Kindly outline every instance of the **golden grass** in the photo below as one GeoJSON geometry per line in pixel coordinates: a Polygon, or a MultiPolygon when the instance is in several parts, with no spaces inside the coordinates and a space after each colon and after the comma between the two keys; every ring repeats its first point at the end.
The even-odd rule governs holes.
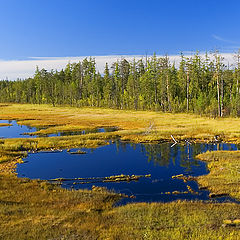
{"type": "Polygon", "coordinates": [[[0,127],[12,126],[12,124],[6,123],[0,123],[0,127]]]}
{"type": "Polygon", "coordinates": [[[213,141],[215,135],[220,135],[221,139],[227,142],[240,142],[240,119],[236,118],[220,118],[214,119],[191,114],[178,114],[144,111],[135,111],[119,110],[95,108],[82,108],[60,107],[52,107],[47,105],[13,104],[5,106],[0,105],[0,119],[16,119],[21,124],[39,127],[48,127],[41,130],[37,133],[46,134],[55,133],[59,131],[76,131],[84,129],[92,129],[102,127],[117,127],[122,130],[112,134],[118,134],[125,140],[137,142],[170,140],[172,134],[178,140],[190,139],[198,141],[213,141]]]}
{"type": "MultiPolygon", "coordinates": [[[[158,112],[128,111],[105,109],[96,109],[84,108],[80,109],[67,107],[52,107],[45,105],[38,105],[0,104],[0,119],[16,119],[19,123],[33,126],[48,127],[42,133],[54,133],[61,131],[89,129],[113,126],[121,129],[111,133],[93,133],[85,135],[46,138],[12,139],[1,139],[0,144],[0,192],[0,239],[8,240],[21,239],[121,239],[185,239],[209,239],[213,240],[226,239],[236,240],[240,238],[240,230],[235,222],[239,221],[240,211],[239,205],[231,203],[222,204],[180,201],[169,203],[146,203],[130,204],[120,207],[111,207],[121,196],[98,188],[94,191],[69,191],[43,181],[18,178],[12,173],[17,162],[21,162],[27,151],[49,149],[54,149],[78,147],[95,147],[109,143],[106,141],[118,138],[129,141],[142,142],[169,141],[172,134],[178,140],[191,139],[197,141],[212,141],[215,135],[221,135],[222,139],[226,141],[239,142],[240,132],[240,120],[232,118],[211,119],[189,114],[166,114],[158,112]],[[226,220],[234,224],[226,225],[226,220]]],[[[225,177],[235,183],[237,178],[228,173],[225,177]]],[[[229,160],[228,167],[239,167],[229,160]]],[[[240,197],[236,190],[231,196],[240,197]]],[[[218,165],[213,165],[212,169],[218,169],[218,165]]],[[[210,179],[208,188],[211,188],[210,179]]]]}
{"type": "Polygon", "coordinates": [[[121,239],[125,240],[138,239],[177,239],[181,240],[190,239],[202,240],[207,239],[215,240],[222,239],[231,239],[235,240],[239,239],[240,234],[240,230],[235,223],[239,220],[240,212],[239,205],[231,203],[217,204],[209,203],[180,201],[168,203],[155,203],[149,204],[145,203],[131,204],[119,207],[112,206],[120,197],[119,195],[107,192],[103,189],[97,187],[95,191],[79,190],[75,190],[69,191],[43,181],[18,178],[12,175],[0,175],[0,239],[8,240],[49,239],[121,239]],[[224,227],[226,220],[234,222],[234,226],[230,226],[224,227]]]}
{"type": "Polygon", "coordinates": [[[228,203],[218,204],[198,202],[179,201],[164,204],[160,203],[153,203],[149,204],[145,203],[129,204],[112,210],[111,213],[113,217],[111,220],[111,228],[104,232],[103,239],[128,239],[167,240],[171,239],[184,240],[188,239],[199,240],[211,240],[228,239],[237,240],[240,236],[240,231],[238,227],[223,227],[224,220],[229,219],[232,221],[236,221],[240,213],[239,205],[228,203]]]}
{"type": "Polygon", "coordinates": [[[198,182],[201,186],[206,187],[211,191],[211,195],[216,194],[216,195],[227,194],[236,199],[240,200],[240,151],[214,151],[212,152],[208,152],[201,154],[197,156],[200,160],[207,161],[207,165],[210,173],[206,175],[198,177],[198,182]]]}
{"type": "Polygon", "coordinates": [[[99,189],[93,192],[85,190],[77,191],[71,191],[63,189],[43,181],[24,179],[20,179],[11,175],[0,175],[0,239],[9,240],[19,239],[23,240],[34,239],[97,239],[105,225],[106,218],[102,216],[103,212],[112,209],[112,204],[116,202],[120,197],[119,195],[107,192],[103,189],[99,189]]]}

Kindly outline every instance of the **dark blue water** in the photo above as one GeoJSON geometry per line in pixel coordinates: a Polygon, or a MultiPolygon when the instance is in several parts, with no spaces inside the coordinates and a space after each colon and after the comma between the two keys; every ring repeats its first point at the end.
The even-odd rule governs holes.
{"type": "MultiPolygon", "coordinates": [[[[123,182],[105,183],[99,182],[88,184],[74,184],[74,181],[63,182],[62,186],[66,188],[73,188],[77,189],[86,188],[91,189],[93,184],[96,186],[103,186],[113,190],[119,193],[124,193],[128,195],[134,195],[136,199],[124,199],[122,203],[138,201],[145,201],[149,202],[156,201],[162,201],[166,202],[178,199],[199,200],[209,200],[208,196],[209,192],[205,190],[199,190],[197,183],[194,180],[186,183],[179,179],[172,179],[173,175],[181,174],[195,176],[203,175],[208,173],[205,163],[195,159],[196,154],[210,150],[238,150],[235,144],[213,144],[175,145],[173,148],[169,143],[159,144],[133,144],[119,142],[95,149],[80,149],[87,152],[87,154],[81,155],[73,155],[65,151],[57,153],[45,153],[29,154],[25,164],[19,164],[17,168],[17,173],[19,177],[27,177],[33,179],[45,179],[47,180],[57,178],[103,177],[122,174],[135,175],[140,175],[151,174],[151,178],[143,178],[136,182],[123,182]],[[179,192],[187,191],[187,184],[199,194],[190,193],[186,194],[166,194],[166,192],[181,191],[179,192]]],[[[222,198],[217,201],[223,201],[231,198],[222,198]]]]}
{"type": "MultiPolygon", "coordinates": [[[[0,120],[0,123],[8,123],[12,125],[10,126],[0,126],[0,138],[27,138],[31,137],[26,133],[31,133],[39,130],[43,128],[40,128],[32,127],[18,124],[17,121],[13,120],[0,120]]],[[[59,132],[55,134],[43,135],[40,136],[49,137],[60,136],[79,135],[92,133],[105,132],[109,132],[116,131],[119,129],[115,127],[107,127],[105,128],[99,128],[86,130],[80,131],[69,131],[59,132]]],[[[33,137],[37,137],[35,136],[30,136],[33,137]]]]}
{"type": "Polygon", "coordinates": [[[57,133],[53,134],[45,135],[43,135],[47,137],[60,136],[66,136],[77,135],[81,135],[93,133],[107,132],[111,132],[116,131],[119,129],[115,127],[106,127],[104,128],[98,128],[85,130],[79,131],[61,131],[57,133]]]}
{"type": "MultiPolygon", "coordinates": [[[[62,186],[66,188],[76,188],[74,189],[86,188],[91,189],[93,184],[96,186],[103,186],[118,192],[136,196],[136,199],[125,199],[121,202],[142,201],[162,201],[166,202],[178,199],[199,200],[208,200],[208,191],[198,189],[197,183],[193,181],[186,183],[179,179],[172,179],[173,175],[181,174],[195,176],[207,174],[206,164],[194,158],[197,154],[209,150],[237,150],[237,146],[228,144],[212,144],[176,145],[171,148],[171,144],[133,144],[117,142],[113,144],[95,149],[81,149],[88,153],[84,155],[75,155],[69,154],[66,150],[58,153],[41,153],[31,154],[25,159],[27,163],[18,165],[17,172],[20,177],[26,177],[34,179],[72,178],[83,177],[104,177],[121,174],[130,175],[142,175],[151,174],[151,178],[143,178],[136,182],[132,182],[104,183],[98,182],[90,184],[74,184],[74,181],[63,182],[62,186]],[[187,184],[194,190],[200,194],[196,194],[191,193],[174,195],[165,193],[177,191],[182,192],[187,190],[187,184]]],[[[0,123],[9,123],[13,126],[0,127],[0,137],[9,138],[29,137],[30,136],[21,134],[34,132],[40,129],[33,127],[18,125],[16,121],[0,120],[0,123]]],[[[67,135],[86,134],[94,132],[104,132],[118,130],[115,128],[99,128],[91,130],[67,132],[60,132],[56,134],[52,134],[49,136],[60,136],[67,135]]],[[[226,200],[230,198],[222,198],[217,201],[226,200]]]]}
{"type": "Polygon", "coordinates": [[[11,126],[4,126],[0,127],[0,138],[23,138],[30,137],[27,135],[23,135],[23,133],[28,132],[28,133],[37,131],[37,128],[23,125],[19,125],[15,120],[0,120],[0,123],[8,123],[13,125],[11,126]]]}

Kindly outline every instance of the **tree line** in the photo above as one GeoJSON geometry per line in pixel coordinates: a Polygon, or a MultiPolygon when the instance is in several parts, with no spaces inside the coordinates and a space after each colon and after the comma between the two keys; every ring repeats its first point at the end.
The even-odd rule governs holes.
{"type": "Polygon", "coordinates": [[[80,62],[67,64],[65,68],[60,71],[54,70],[49,71],[37,68],[33,77],[22,80],[11,81],[5,80],[0,81],[0,102],[28,103],[37,104],[68,105],[80,107],[85,106],[115,108],[119,109],[152,110],[167,112],[190,112],[200,114],[207,114],[214,117],[218,116],[222,117],[227,115],[240,116],[240,50],[235,57],[235,62],[234,66],[225,66],[223,57],[217,51],[213,54],[207,53],[203,56],[198,53],[187,57],[182,54],[180,55],[181,59],[179,65],[170,62],[168,56],[158,57],[155,54],[144,59],[128,61],[124,58],[115,62],[110,67],[106,62],[104,73],[100,74],[96,69],[96,63],[94,58],[86,58],[80,62]]]}

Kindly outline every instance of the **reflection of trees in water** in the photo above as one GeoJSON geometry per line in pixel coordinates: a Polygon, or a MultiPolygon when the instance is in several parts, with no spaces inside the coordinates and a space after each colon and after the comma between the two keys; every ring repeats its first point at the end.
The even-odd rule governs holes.
{"type": "Polygon", "coordinates": [[[228,151],[238,150],[240,147],[240,145],[233,144],[219,143],[214,143],[210,144],[205,144],[205,151],[214,151],[218,150],[216,151],[223,150],[230,150],[228,151]]]}
{"type": "Polygon", "coordinates": [[[127,150],[127,146],[129,146],[133,149],[136,150],[138,146],[139,147],[141,152],[143,153],[143,155],[147,156],[149,162],[152,161],[157,164],[163,166],[167,166],[169,165],[169,161],[170,151],[174,150],[172,149],[171,149],[169,144],[139,144],[129,143],[118,141],[116,141],[116,145],[117,151],[122,151],[126,152],[127,150]]]}
{"type": "Polygon", "coordinates": [[[192,172],[194,167],[199,167],[201,162],[193,157],[199,154],[207,151],[226,150],[236,150],[240,147],[233,144],[225,144],[221,143],[215,144],[195,144],[189,145],[191,144],[182,145],[178,144],[171,148],[171,144],[167,143],[157,144],[138,144],[116,141],[117,151],[122,151],[127,152],[127,146],[131,146],[131,148],[135,150],[140,147],[140,151],[148,158],[148,162],[152,162],[157,165],[164,166],[169,166],[170,164],[177,165],[185,169],[186,172],[192,172]]]}
{"type": "Polygon", "coordinates": [[[174,165],[178,165],[178,163],[181,167],[185,168],[185,171],[192,171],[193,167],[195,167],[199,166],[199,161],[193,158],[196,155],[201,152],[202,152],[201,145],[176,145],[175,147],[171,148],[171,144],[165,143],[163,144],[142,144],[143,148],[143,153],[148,157],[148,161],[152,161],[156,164],[160,165],[161,166],[169,166],[171,162],[174,165]]]}
{"type": "Polygon", "coordinates": [[[117,152],[121,151],[126,152],[127,146],[130,144],[126,142],[122,142],[118,140],[115,142],[115,143],[117,150],[117,152]]]}
{"type": "Polygon", "coordinates": [[[75,135],[79,135],[84,134],[84,131],[63,131],[65,132],[60,132],[60,136],[64,136],[75,135]]]}
{"type": "Polygon", "coordinates": [[[199,161],[193,158],[197,155],[197,154],[201,152],[201,146],[199,145],[191,145],[187,144],[187,145],[178,147],[180,148],[181,155],[180,153],[180,166],[184,168],[186,172],[190,172],[193,171],[193,167],[197,167],[200,166],[199,161]]]}
{"type": "Polygon", "coordinates": [[[161,166],[168,166],[170,162],[171,148],[169,144],[143,144],[144,148],[144,152],[147,157],[149,162],[152,161],[156,164],[160,165],[161,166]]]}

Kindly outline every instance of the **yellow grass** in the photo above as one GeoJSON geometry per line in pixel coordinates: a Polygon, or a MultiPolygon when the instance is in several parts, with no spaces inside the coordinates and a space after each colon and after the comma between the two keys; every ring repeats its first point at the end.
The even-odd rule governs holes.
{"type": "Polygon", "coordinates": [[[0,175],[0,239],[9,240],[19,239],[23,240],[34,239],[97,239],[104,227],[106,219],[102,216],[102,212],[112,209],[112,204],[121,197],[116,194],[106,192],[103,188],[93,192],[85,190],[77,191],[71,191],[63,189],[43,181],[24,179],[20,179],[11,175],[0,175]]]}
{"type": "Polygon", "coordinates": [[[226,203],[222,204],[213,204],[198,202],[179,201],[164,204],[160,203],[153,203],[149,204],[145,203],[130,204],[125,206],[114,209],[111,213],[113,216],[111,229],[105,230],[105,234],[103,239],[121,239],[172,240],[185,240],[189,239],[196,240],[211,240],[228,239],[237,240],[240,236],[240,229],[236,226],[228,227],[224,227],[224,221],[228,219],[234,222],[238,218],[240,211],[239,205],[226,203]]]}
{"type": "Polygon", "coordinates": [[[142,111],[134,111],[118,110],[94,108],[53,107],[46,105],[13,104],[5,106],[0,105],[0,119],[16,119],[21,124],[39,127],[48,127],[36,133],[46,134],[55,133],[59,131],[75,131],[85,129],[92,129],[102,127],[117,127],[121,130],[112,134],[118,135],[124,140],[139,142],[163,141],[170,140],[172,134],[177,140],[191,139],[195,141],[213,141],[215,135],[219,135],[219,138],[227,142],[231,142],[240,143],[240,120],[237,118],[222,118],[214,119],[191,114],[175,114],[158,112],[142,111]]]}
{"type": "Polygon", "coordinates": [[[12,126],[12,124],[4,123],[0,123],[0,127],[12,126]]]}
{"type": "Polygon", "coordinates": [[[94,191],[75,190],[71,191],[62,189],[56,186],[43,181],[18,178],[12,175],[0,174],[0,239],[8,240],[49,239],[119,239],[123,240],[140,239],[175,239],[182,240],[189,239],[200,240],[209,239],[213,240],[226,239],[238,240],[240,235],[240,231],[238,227],[238,221],[240,214],[240,210],[239,205],[231,203],[217,204],[209,203],[180,201],[169,203],[155,203],[149,204],[145,203],[131,204],[119,207],[112,206],[120,197],[119,195],[107,192],[103,189],[98,188],[94,191]],[[224,227],[226,220],[231,221],[235,226],[224,227]]]}
{"type": "MultiPolygon", "coordinates": [[[[1,139],[0,145],[0,239],[8,240],[21,239],[103,239],[162,239],[194,239],[198,240],[207,239],[215,240],[224,239],[230,239],[235,240],[240,239],[239,221],[240,209],[238,204],[228,203],[221,204],[209,203],[180,201],[169,203],[148,203],[129,204],[119,207],[113,207],[114,203],[121,197],[116,194],[107,192],[103,189],[96,188],[95,191],[69,191],[43,181],[18,178],[14,175],[14,167],[25,155],[29,151],[78,147],[97,147],[101,145],[108,144],[107,140],[118,138],[125,140],[139,142],[170,141],[172,134],[178,140],[190,139],[194,141],[213,141],[216,134],[223,140],[236,143],[240,141],[240,120],[236,118],[211,119],[189,114],[169,114],[157,112],[129,111],[84,108],[80,109],[67,107],[52,107],[45,105],[0,104],[0,119],[16,119],[19,123],[33,126],[48,127],[40,132],[44,134],[55,133],[59,131],[90,129],[101,127],[118,127],[119,131],[108,133],[92,133],[87,135],[45,138],[13,139],[1,139]]],[[[237,178],[227,174],[226,178],[228,183],[232,181],[235,185],[237,178]]],[[[226,166],[237,167],[236,163],[229,160],[226,166]]],[[[212,165],[212,169],[219,169],[219,165],[212,165]]],[[[235,192],[232,196],[239,198],[239,193],[235,192]]],[[[211,180],[207,186],[211,189],[211,180]]]]}
{"type": "Polygon", "coordinates": [[[240,151],[215,151],[211,152],[207,152],[199,155],[197,157],[202,160],[207,161],[207,165],[210,173],[206,175],[198,177],[198,181],[201,186],[206,187],[211,191],[211,195],[215,194],[218,195],[225,194],[229,195],[234,198],[240,200],[240,151]]]}

